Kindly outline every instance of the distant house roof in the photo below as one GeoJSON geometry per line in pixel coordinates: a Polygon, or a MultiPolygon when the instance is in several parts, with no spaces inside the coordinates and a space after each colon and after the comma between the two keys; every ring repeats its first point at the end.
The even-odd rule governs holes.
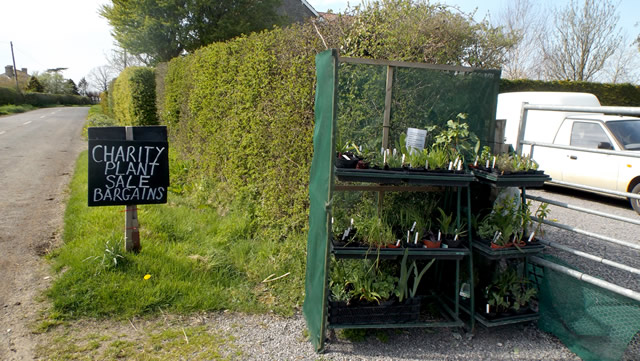
{"type": "Polygon", "coordinates": [[[314,17],[314,18],[319,17],[318,12],[305,0],[282,0],[282,3],[278,11],[279,14],[288,16],[292,23],[296,22],[300,23],[305,21],[307,18],[314,17]]]}
{"type": "MultiPolygon", "coordinates": [[[[13,79],[14,77],[14,70],[12,65],[6,65],[5,68],[5,72],[1,74],[0,75],[4,78],[8,78],[13,79]]],[[[28,77],[29,75],[27,71],[27,68],[23,68],[20,70],[16,71],[19,77],[28,77]]]]}

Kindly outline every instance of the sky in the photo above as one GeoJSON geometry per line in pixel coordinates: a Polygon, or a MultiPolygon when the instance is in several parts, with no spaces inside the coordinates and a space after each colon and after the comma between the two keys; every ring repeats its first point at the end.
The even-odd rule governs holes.
{"type": "MultiPolygon", "coordinates": [[[[86,77],[93,68],[107,64],[106,57],[114,47],[114,41],[110,34],[111,29],[106,20],[99,16],[98,10],[101,5],[110,2],[106,0],[30,0],[10,1],[2,1],[2,19],[0,23],[0,73],[4,73],[4,66],[12,64],[10,41],[12,41],[17,69],[27,68],[30,75],[34,71],[42,72],[52,68],[69,68],[62,73],[67,78],[73,79],[77,84],[82,77],[86,77]]],[[[458,5],[463,12],[470,12],[477,8],[476,21],[488,13],[496,15],[508,0],[440,0],[441,4],[458,5]]],[[[634,25],[640,20],[640,0],[622,0],[619,7],[620,25],[630,38],[635,38],[640,32],[640,27],[634,25]]],[[[335,12],[342,12],[347,8],[348,0],[307,0],[317,11],[322,12],[331,9],[335,12]]],[[[361,0],[351,0],[352,5],[358,4],[361,0]]],[[[569,0],[556,0],[566,4],[569,0]]],[[[551,0],[537,0],[542,2],[551,0]]]]}

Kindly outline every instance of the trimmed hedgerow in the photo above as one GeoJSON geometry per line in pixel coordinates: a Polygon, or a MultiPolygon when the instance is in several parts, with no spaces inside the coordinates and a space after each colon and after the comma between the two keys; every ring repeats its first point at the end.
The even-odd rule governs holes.
{"type": "Polygon", "coordinates": [[[629,84],[613,84],[570,81],[542,81],[522,79],[512,80],[502,79],[500,85],[500,92],[536,91],[581,92],[591,93],[597,96],[603,106],[640,106],[640,87],[629,84]]]}
{"type": "Polygon", "coordinates": [[[41,106],[56,105],[88,105],[92,103],[88,97],[73,95],[52,94],[44,93],[28,92],[24,94],[19,94],[15,89],[3,87],[0,87],[0,105],[14,104],[13,105],[27,104],[39,107],[41,106]]]}
{"type": "Polygon", "coordinates": [[[113,91],[108,94],[113,96],[112,113],[121,125],[130,125],[137,126],[158,124],[155,103],[155,77],[153,69],[142,67],[130,67],[125,69],[115,81],[113,85],[113,91]]]}
{"type": "Polygon", "coordinates": [[[13,105],[18,104],[22,103],[22,102],[18,93],[15,88],[1,87],[0,88],[0,106],[2,105],[15,104],[13,105]]]}
{"type": "Polygon", "coordinates": [[[164,82],[163,99],[159,100],[162,120],[169,128],[172,144],[192,166],[200,189],[206,188],[203,193],[206,201],[224,210],[232,201],[245,200],[262,228],[281,235],[293,229],[302,229],[306,224],[308,201],[308,173],[312,155],[313,107],[315,73],[314,58],[316,53],[323,49],[320,39],[312,33],[310,26],[296,26],[242,37],[226,43],[217,43],[201,49],[192,55],[173,59],[168,65],[164,82]]]}

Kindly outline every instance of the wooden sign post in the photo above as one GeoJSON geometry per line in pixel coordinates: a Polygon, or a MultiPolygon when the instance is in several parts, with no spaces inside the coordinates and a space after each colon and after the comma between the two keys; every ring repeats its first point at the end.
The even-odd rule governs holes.
{"type": "Polygon", "coordinates": [[[169,180],[168,147],[166,127],[162,126],[128,127],[93,127],[88,129],[89,141],[89,159],[88,202],[89,206],[100,206],[125,205],[125,247],[127,251],[137,251],[141,250],[137,209],[137,204],[155,204],[166,203],[169,180]]]}

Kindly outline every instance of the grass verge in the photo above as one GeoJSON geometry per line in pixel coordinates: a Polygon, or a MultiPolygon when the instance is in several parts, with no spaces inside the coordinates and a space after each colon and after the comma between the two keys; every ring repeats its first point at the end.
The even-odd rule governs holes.
{"type": "Polygon", "coordinates": [[[117,359],[130,360],[217,360],[243,359],[242,354],[234,343],[234,337],[226,334],[222,331],[201,325],[190,326],[174,322],[168,324],[159,320],[151,321],[136,321],[137,327],[132,321],[128,320],[110,326],[110,330],[104,330],[104,326],[93,322],[83,324],[80,328],[72,326],[62,326],[50,334],[50,342],[37,348],[36,352],[37,356],[49,360],[113,360],[117,359]],[[90,333],[85,331],[91,329],[90,333]]]}
{"type": "Polygon", "coordinates": [[[29,111],[36,109],[34,106],[27,104],[25,105],[6,105],[0,106],[0,115],[6,115],[18,113],[21,113],[29,111]]]}
{"type": "MultiPolygon", "coordinates": [[[[125,253],[123,249],[124,207],[87,207],[87,155],[84,151],[77,161],[75,173],[70,186],[70,195],[65,215],[64,244],[50,255],[56,273],[56,280],[47,294],[54,305],[50,317],[57,320],[75,319],[81,317],[107,317],[124,318],[167,311],[181,313],[227,309],[244,312],[262,312],[271,310],[284,315],[291,314],[302,302],[304,281],[306,236],[302,233],[292,235],[285,240],[265,238],[253,225],[250,207],[239,203],[223,218],[212,208],[197,204],[194,197],[169,193],[168,205],[138,205],[142,251],[137,254],[125,253]],[[287,276],[272,282],[262,282],[270,276],[274,278],[288,273],[287,276]]],[[[173,169],[182,171],[179,164],[172,164],[173,169]]]]}

